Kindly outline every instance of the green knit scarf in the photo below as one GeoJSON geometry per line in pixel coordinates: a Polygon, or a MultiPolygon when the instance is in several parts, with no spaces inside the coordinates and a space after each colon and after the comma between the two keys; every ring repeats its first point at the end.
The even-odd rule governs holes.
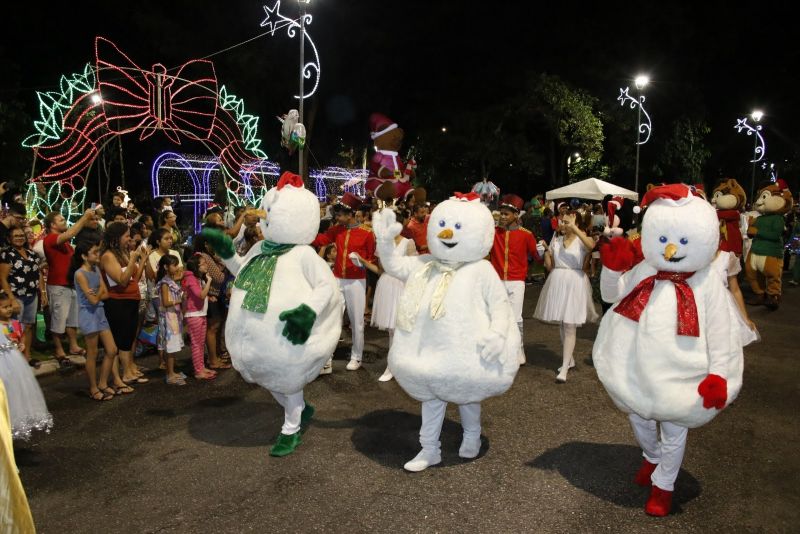
{"type": "Polygon", "coordinates": [[[234,286],[246,292],[242,305],[243,309],[259,313],[265,313],[267,309],[271,286],[278,258],[293,248],[295,244],[279,244],[264,240],[261,243],[261,253],[250,260],[238,274],[234,282],[234,286]]]}

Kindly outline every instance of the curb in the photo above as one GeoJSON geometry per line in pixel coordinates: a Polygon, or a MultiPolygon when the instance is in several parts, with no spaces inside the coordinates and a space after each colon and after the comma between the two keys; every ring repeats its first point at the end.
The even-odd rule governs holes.
{"type": "MultiPolygon", "coordinates": [[[[60,369],[58,362],[54,358],[49,360],[43,361],[38,369],[32,368],[35,377],[38,378],[59,373],[60,369]]],[[[72,362],[76,369],[85,367],[85,363],[86,361],[84,356],[79,356],[72,355],[67,357],[72,362]]]]}

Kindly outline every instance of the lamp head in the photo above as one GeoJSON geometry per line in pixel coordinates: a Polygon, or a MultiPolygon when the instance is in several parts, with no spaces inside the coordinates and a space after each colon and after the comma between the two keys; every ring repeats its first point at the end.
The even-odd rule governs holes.
{"type": "Polygon", "coordinates": [[[763,116],[763,112],[760,110],[754,110],[751,114],[752,119],[756,122],[759,122],[763,116]]]}
{"type": "Polygon", "coordinates": [[[649,77],[645,75],[640,75],[635,78],[634,82],[636,87],[640,90],[644,88],[649,82],[649,77]]]}

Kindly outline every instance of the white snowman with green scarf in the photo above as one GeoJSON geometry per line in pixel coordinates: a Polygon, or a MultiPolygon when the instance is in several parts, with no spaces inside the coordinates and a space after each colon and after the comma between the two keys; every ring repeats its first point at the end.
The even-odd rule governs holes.
{"type": "Polygon", "coordinates": [[[520,336],[506,291],[493,267],[486,259],[494,240],[494,219],[475,193],[457,194],[439,205],[431,212],[427,233],[427,241],[431,254],[413,257],[400,256],[395,253],[395,238],[402,230],[392,211],[385,209],[373,215],[372,223],[383,268],[388,274],[406,282],[398,307],[395,332],[388,358],[389,368],[400,385],[409,395],[422,402],[421,452],[404,466],[406,470],[417,472],[441,462],[440,434],[448,401],[458,404],[464,434],[458,456],[469,459],[478,456],[481,446],[480,401],[504,393],[512,384],[519,367],[518,356],[520,336]]]}
{"type": "Polygon", "coordinates": [[[328,264],[309,246],[317,234],[320,220],[318,199],[304,187],[302,177],[287,172],[282,175],[277,185],[266,193],[262,203],[266,216],[260,223],[264,239],[253,246],[245,256],[236,255],[232,240],[219,230],[207,229],[202,232],[232,274],[236,276],[232,289],[225,332],[227,346],[233,365],[244,379],[267,389],[284,409],[285,417],[281,433],[270,451],[271,456],[284,456],[292,453],[301,442],[301,434],[314,414],[314,408],[303,399],[303,388],[316,377],[336,347],[341,330],[343,299],[328,264]]]}

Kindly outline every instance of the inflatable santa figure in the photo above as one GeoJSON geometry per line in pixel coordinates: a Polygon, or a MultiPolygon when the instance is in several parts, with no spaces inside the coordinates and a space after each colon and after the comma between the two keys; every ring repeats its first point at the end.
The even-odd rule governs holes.
{"type": "Polygon", "coordinates": [[[229,271],[236,276],[231,295],[225,333],[227,345],[234,366],[244,379],[267,389],[284,409],[285,417],[281,433],[269,453],[274,456],[284,456],[291,453],[301,442],[301,426],[307,425],[314,413],[314,408],[303,400],[303,387],[315,379],[337,344],[341,330],[343,302],[335,280],[326,262],[308,245],[317,234],[320,219],[318,199],[304,187],[301,177],[287,172],[282,175],[277,185],[266,193],[261,205],[267,217],[259,222],[264,239],[251,248],[245,256],[236,255],[232,240],[220,231],[209,229],[203,231],[229,271]]]}
{"type": "Polygon", "coordinates": [[[683,458],[688,430],[706,424],[737,397],[742,384],[743,359],[737,312],[720,277],[710,265],[717,251],[719,234],[716,212],[708,202],[693,194],[685,184],[654,187],[643,198],[642,205],[647,207],[642,223],[641,238],[644,261],[623,274],[633,263],[632,244],[620,237],[600,248],[604,268],[600,277],[603,299],[615,304],[601,322],[593,351],[593,361],[599,377],[617,407],[628,414],[635,436],[643,451],[644,460],[633,482],[652,489],[644,510],[650,515],[663,516],[669,514],[674,486],[683,458]]]}
{"type": "Polygon", "coordinates": [[[409,471],[421,471],[441,461],[439,438],[448,402],[458,403],[463,431],[463,439],[459,451],[461,458],[475,458],[481,449],[480,402],[488,397],[501,394],[510,387],[517,372],[520,337],[506,291],[492,265],[485,259],[494,242],[494,219],[475,193],[458,194],[436,206],[430,217],[427,236],[430,255],[408,257],[397,254],[394,239],[402,230],[392,211],[385,209],[373,215],[373,227],[382,264],[387,273],[406,283],[398,305],[395,334],[388,356],[388,367],[400,385],[409,395],[422,402],[421,452],[404,466],[409,471]]]}

